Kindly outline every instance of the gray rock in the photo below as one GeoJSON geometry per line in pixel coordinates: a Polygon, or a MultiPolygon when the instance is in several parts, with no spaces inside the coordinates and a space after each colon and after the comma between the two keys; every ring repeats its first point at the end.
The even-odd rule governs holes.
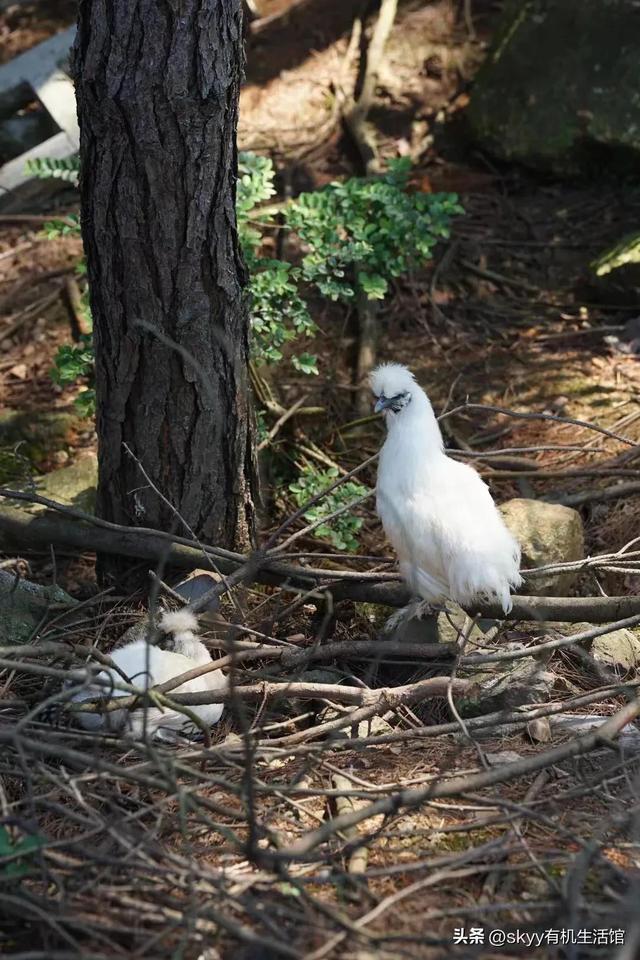
{"type": "MultiPolygon", "coordinates": [[[[464,610],[452,601],[446,601],[447,612],[440,612],[437,618],[437,641],[444,643],[457,644],[468,618],[464,610]]],[[[487,641],[487,631],[495,625],[496,621],[485,619],[479,619],[473,626],[468,636],[469,640],[479,644],[487,641]]]]}
{"type": "MultiPolygon", "coordinates": [[[[504,710],[512,710],[524,704],[548,702],[556,677],[547,667],[548,657],[541,659],[527,657],[512,661],[506,661],[470,669],[460,670],[460,675],[474,682],[473,693],[467,697],[458,699],[456,704],[462,716],[472,716],[504,710]]],[[[520,649],[520,644],[505,644],[503,649],[520,649]]]]}
{"type": "Polygon", "coordinates": [[[596,171],[606,164],[608,169],[628,170],[637,165],[640,149],[640,94],[638,86],[638,62],[640,58],[640,21],[634,4],[625,0],[513,0],[507,6],[485,62],[477,76],[468,113],[473,135],[487,149],[501,158],[561,174],[596,171]]]}
{"type": "Polygon", "coordinates": [[[361,721],[358,725],[357,733],[359,738],[364,738],[368,737],[386,735],[394,732],[394,728],[389,724],[387,720],[380,716],[376,715],[369,720],[361,721]]]}
{"type": "MultiPolygon", "coordinates": [[[[605,716],[591,715],[559,714],[549,718],[554,739],[569,736],[578,736],[594,732],[610,718],[605,716]]],[[[640,730],[635,724],[630,722],[625,725],[620,731],[617,740],[619,747],[624,751],[629,750],[637,753],[640,749],[640,730]]]]}
{"type": "Polygon", "coordinates": [[[607,667],[620,673],[624,673],[637,669],[640,665],[640,640],[631,629],[620,629],[606,635],[595,638],[591,643],[590,652],[594,659],[607,667]]]}
{"type": "Polygon", "coordinates": [[[0,570],[0,644],[17,644],[29,642],[36,629],[46,615],[51,605],[61,603],[72,605],[76,602],[65,591],[55,586],[43,586],[21,579],[17,579],[13,574],[0,570]]]}
{"type": "Polygon", "coordinates": [[[295,678],[297,682],[320,684],[338,684],[344,681],[344,672],[339,670],[326,667],[328,668],[313,668],[302,672],[295,678]]]}
{"type": "Polygon", "coordinates": [[[97,458],[93,455],[87,455],[79,459],[69,466],[52,471],[37,480],[36,487],[38,494],[60,503],[72,505],[85,512],[93,513],[95,509],[95,502],[97,483],[97,458]]]}
{"type": "Polygon", "coordinates": [[[512,750],[504,750],[491,753],[485,753],[485,758],[490,766],[501,766],[519,761],[522,759],[522,755],[512,750]]]}
{"type": "MultiPolygon", "coordinates": [[[[584,530],[580,514],[572,508],[542,501],[516,498],[508,501],[500,506],[505,522],[522,547],[522,568],[530,568],[584,559],[584,530]]],[[[565,596],[578,576],[577,572],[564,572],[527,578],[523,593],[536,596],[565,596]]]]}
{"type": "MultiPolygon", "coordinates": [[[[218,574],[213,571],[198,569],[193,571],[190,575],[175,586],[174,591],[184,598],[186,604],[201,600],[203,596],[220,583],[223,578],[218,574]]],[[[211,612],[216,612],[220,604],[219,598],[214,598],[207,605],[204,610],[211,612]]]]}
{"type": "MultiPolygon", "coordinates": [[[[17,489],[32,492],[61,504],[73,506],[87,513],[94,513],[97,482],[97,458],[91,454],[80,458],[71,465],[55,470],[36,478],[32,483],[16,485],[17,489]]],[[[45,512],[47,508],[42,505],[15,501],[15,505],[35,515],[45,512]]]]}
{"type": "Polygon", "coordinates": [[[70,445],[74,431],[87,428],[87,422],[77,415],[66,411],[56,410],[45,412],[38,412],[37,416],[29,412],[21,412],[11,409],[6,409],[0,412],[0,446],[7,447],[20,443],[20,453],[34,462],[50,457],[55,451],[63,449],[70,445]]]}
{"type": "MultiPolygon", "coordinates": [[[[583,641],[583,645],[597,662],[608,668],[620,673],[625,673],[640,667],[640,630],[620,629],[588,641],[583,641]]],[[[593,629],[594,625],[587,622],[562,624],[562,632],[566,635],[578,635],[593,629]]]]}
{"type": "Polygon", "coordinates": [[[551,728],[549,718],[542,717],[531,720],[527,725],[526,729],[530,739],[534,742],[550,742],[552,738],[551,728]]]}
{"type": "Polygon", "coordinates": [[[391,616],[385,623],[382,630],[382,635],[387,642],[419,643],[433,643],[438,642],[438,619],[435,615],[411,614],[409,608],[403,608],[391,616]]]}

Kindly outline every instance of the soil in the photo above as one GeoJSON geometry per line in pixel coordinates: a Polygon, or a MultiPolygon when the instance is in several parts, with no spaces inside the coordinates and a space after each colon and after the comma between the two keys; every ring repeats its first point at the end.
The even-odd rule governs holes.
{"type": "MultiPolygon", "coordinates": [[[[640,194],[620,182],[570,183],[540,179],[521,169],[501,167],[465,139],[464,114],[473,77],[483,57],[500,4],[484,0],[472,4],[476,39],[470,39],[458,2],[401,3],[373,113],[383,157],[411,154],[414,160],[413,189],[458,192],[465,211],[429,266],[396,285],[382,309],[381,359],[408,362],[439,410],[471,402],[513,410],[553,414],[596,423],[640,443],[640,364],[636,356],[620,354],[607,339],[638,313],[638,304],[607,301],[590,280],[589,263],[639,223],[640,194]]],[[[319,900],[334,917],[353,919],[394,897],[368,924],[373,952],[348,950],[346,935],[325,955],[330,958],[465,956],[425,938],[425,915],[438,912],[430,927],[434,937],[449,936],[453,926],[473,923],[473,905],[492,896],[486,869],[462,868],[437,883],[419,865],[505,835],[505,826],[484,825],[482,810],[493,800],[488,790],[463,802],[433,803],[390,819],[369,853],[367,884],[349,900],[346,855],[337,859],[340,882],[307,884],[303,899],[284,884],[267,888],[259,868],[242,861],[219,838],[222,860],[210,833],[191,851],[204,869],[215,872],[223,861],[239,872],[233,896],[251,890],[286,924],[294,917],[291,937],[303,950],[300,915],[316,930],[304,953],[325,943],[318,932],[329,915],[310,905],[319,900]]],[[[247,79],[241,96],[240,146],[272,155],[278,170],[279,199],[358,172],[358,157],[341,127],[337,103],[352,92],[356,70],[346,59],[353,20],[362,7],[360,0],[309,2],[247,37],[247,79]]],[[[0,219],[0,406],[31,413],[71,409],[78,389],[57,387],[48,374],[59,346],[72,340],[73,323],[62,290],[82,252],[76,239],[45,240],[40,221],[0,219]]],[[[590,836],[607,838],[590,869],[589,890],[612,890],[621,898],[639,864],[623,825],[622,774],[604,772],[584,759],[571,770],[555,770],[542,794],[549,805],[501,863],[513,872],[499,881],[502,901],[520,906],[495,915],[518,925],[529,903],[548,897],[532,879],[531,856],[561,883],[571,856],[590,836]]],[[[496,499],[598,489],[617,480],[592,473],[628,451],[629,446],[578,426],[546,420],[513,420],[498,412],[464,411],[447,422],[447,443],[480,451],[517,448],[533,463],[526,472],[481,466],[496,499]],[[586,475],[560,475],[579,467],[586,475]]],[[[335,306],[317,302],[313,308],[321,334],[308,348],[319,355],[320,378],[305,378],[284,364],[270,380],[280,403],[287,408],[304,394],[306,404],[326,407],[326,415],[286,435],[288,459],[310,438],[347,470],[375,451],[380,441],[376,423],[356,432],[344,428],[352,418],[354,338],[347,319],[335,306]]],[[[334,764],[371,784],[414,784],[433,771],[478,769],[478,753],[456,741],[439,739],[325,755],[313,770],[313,756],[285,756],[259,768],[265,782],[330,784],[334,764]]],[[[0,14],[4,61],[72,22],[74,3],[64,1],[5,6],[0,14]]],[[[610,500],[594,499],[582,507],[589,552],[615,551],[640,530],[640,495],[610,500]]],[[[271,793],[260,816],[285,845],[327,816],[323,795],[298,802],[271,793]]],[[[105,653],[139,613],[138,601],[131,601],[86,623],[84,641],[93,644],[97,629],[105,653]]],[[[53,456],[45,452],[31,467],[42,473],[96,449],[90,420],[53,456]]],[[[74,592],[92,576],[91,558],[60,558],[54,568],[60,584],[74,592]]],[[[360,553],[383,557],[388,552],[373,512],[364,508],[360,553]]],[[[39,217],[74,211],[76,204],[68,192],[34,203],[23,213],[39,217]]],[[[336,639],[371,632],[365,617],[351,608],[338,614],[336,639]]],[[[313,637],[313,607],[282,620],[278,629],[313,637]]],[[[260,630],[272,614],[269,595],[248,591],[245,599],[260,630]]],[[[293,507],[282,482],[264,522],[274,528],[293,507]]],[[[500,801],[524,804],[533,776],[500,787],[500,801]]],[[[537,749],[520,737],[483,744],[487,753],[514,749],[522,757],[537,749]]],[[[229,755],[210,767],[240,789],[243,770],[229,755]]],[[[610,593],[637,593],[638,578],[617,573],[603,584],[610,593]]],[[[238,957],[227,930],[209,956],[238,957]]],[[[288,0],[263,0],[258,9],[263,18],[288,9],[288,0]]],[[[51,578],[51,557],[32,557],[34,578],[51,578]]],[[[235,804],[239,794],[211,785],[216,804],[235,804]]],[[[94,915],[90,894],[80,889],[73,909],[94,915]]],[[[566,675],[588,690],[582,670],[567,660],[566,675]]],[[[420,723],[407,709],[396,726],[407,731],[420,723]]],[[[327,545],[307,537],[298,548],[326,552],[327,545]]],[[[52,814],[50,830],[71,831],[70,822],[52,814]]],[[[132,810],[146,804],[130,785],[132,810]]],[[[181,845],[163,820],[166,844],[181,845]]],[[[577,590],[593,593],[593,582],[584,580],[577,590]]],[[[366,830],[381,830],[382,820],[366,822],[366,830]]],[[[226,813],[220,819],[242,831],[226,813]]]]}

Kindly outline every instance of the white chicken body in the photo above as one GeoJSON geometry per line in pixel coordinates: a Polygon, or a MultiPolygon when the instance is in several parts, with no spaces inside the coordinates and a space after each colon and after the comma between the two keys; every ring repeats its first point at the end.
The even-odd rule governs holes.
{"type": "MultiPolygon", "coordinates": [[[[159,627],[166,633],[172,633],[174,650],[162,649],[142,639],[133,641],[113,651],[110,658],[136,688],[146,690],[171,680],[195,668],[212,662],[210,653],[195,633],[196,621],[192,614],[180,612],[164,614],[159,627]]],[[[186,715],[175,710],[151,707],[132,710],[123,709],[101,712],[76,711],[77,721],[84,729],[103,732],[125,733],[135,739],[142,739],[146,736],[172,740],[192,724],[186,715]]],[[[215,670],[181,684],[169,693],[198,693],[223,689],[226,685],[226,679],[220,670],[215,670]]],[[[72,699],[77,702],[102,696],[116,698],[130,695],[127,691],[116,689],[102,683],[94,683],[75,693],[72,699]]],[[[204,726],[212,726],[220,720],[224,707],[222,703],[190,706],[189,710],[195,714],[204,726]]],[[[106,668],[96,676],[113,683],[124,682],[122,676],[112,668],[106,668]]]]}
{"type": "Polygon", "coordinates": [[[507,528],[494,503],[488,488],[473,468],[452,459],[445,454],[441,433],[428,398],[405,366],[389,363],[374,370],[371,380],[373,392],[378,398],[377,408],[385,411],[388,433],[380,454],[377,487],[377,510],[388,538],[398,555],[400,573],[412,591],[430,604],[450,599],[464,606],[475,600],[484,599],[498,601],[506,613],[511,609],[511,590],[521,584],[519,545],[507,528]]]}

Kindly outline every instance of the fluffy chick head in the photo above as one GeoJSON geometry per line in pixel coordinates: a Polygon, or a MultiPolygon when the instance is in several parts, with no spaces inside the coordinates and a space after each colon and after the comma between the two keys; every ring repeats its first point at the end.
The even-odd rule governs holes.
{"type": "Polygon", "coordinates": [[[410,403],[415,391],[420,389],[417,384],[414,376],[406,366],[398,363],[384,363],[373,370],[370,376],[370,386],[376,401],[374,409],[376,413],[380,412],[397,414],[410,403]]]}

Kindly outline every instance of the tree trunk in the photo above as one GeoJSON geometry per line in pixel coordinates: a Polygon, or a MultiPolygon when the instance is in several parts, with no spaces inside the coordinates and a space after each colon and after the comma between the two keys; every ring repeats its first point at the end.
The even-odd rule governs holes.
{"type": "MultiPolygon", "coordinates": [[[[228,548],[246,546],[253,536],[255,468],[248,377],[248,315],[243,291],[245,270],[237,239],[235,209],[236,137],[239,90],[243,63],[241,0],[180,0],[176,3],[140,0],[81,0],[73,59],[80,127],[82,225],[94,326],[99,454],[98,514],[113,522],[167,529],[176,528],[176,515],[158,492],[167,499],[197,536],[228,548]],[[124,447],[125,443],[146,470],[148,481],[124,447]]],[[[103,557],[101,573],[120,574],[126,561],[103,557]]]]}

